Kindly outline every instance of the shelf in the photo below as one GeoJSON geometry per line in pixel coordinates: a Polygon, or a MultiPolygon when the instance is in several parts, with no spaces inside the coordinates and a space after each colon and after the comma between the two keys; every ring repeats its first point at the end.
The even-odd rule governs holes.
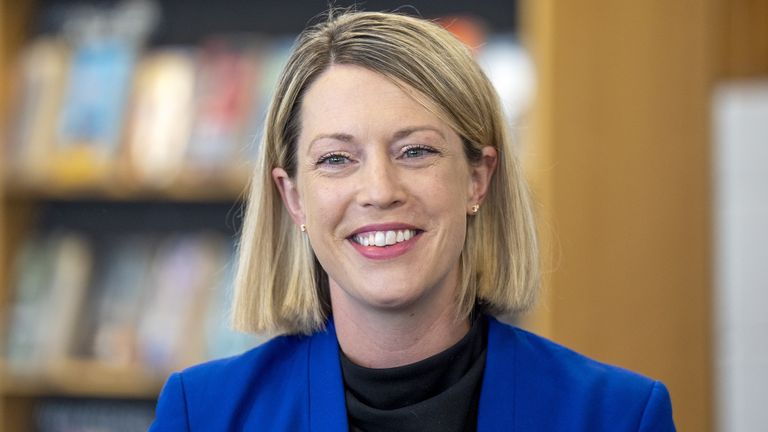
{"type": "Polygon", "coordinates": [[[173,182],[157,186],[142,184],[128,178],[96,178],[74,182],[58,179],[33,179],[20,176],[8,176],[4,181],[4,195],[11,199],[36,200],[72,200],[95,199],[113,201],[125,201],[146,200],[190,202],[233,201],[244,200],[250,173],[250,168],[231,169],[227,174],[205,175],[190,169],[184,171],[177,176],[173,182]]]}
{"type": "Polygon", "coordinates": [[[116,366],[88,360],[67,360],[35,373],[21,373],[12,371],[4,364],[0,363],[0,392],[7,397],[32,397],[55,396],[109,398],[152,399],[157,397],[167,375],[163,373],[152,373],[138,366],[116,366]]]}

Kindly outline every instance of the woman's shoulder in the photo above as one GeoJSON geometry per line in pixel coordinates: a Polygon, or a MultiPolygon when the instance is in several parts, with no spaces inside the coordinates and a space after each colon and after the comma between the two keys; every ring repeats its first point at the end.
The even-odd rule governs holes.
{"type": "Polygon", "coordinates": [[[526,406],[529,412],[539,411],[551,421],[555,417],[568,419],[595,426],[592,430],[624,430],[616,422],[626,421],[628,430],[674,430],[669,393],[663,383],[630,370],[593,359],[555,342],[522,329],[490,319],[489,332],[489,356],[495,356],[498,364],[513,362],[515,390],[518,394],[527,396],[516,400],[526,406]],[[609,418],[613,428],[606,426],[609,418]]]}
{"type": "Polygon", "coordinates": [[[593,359],[572,349],[551,340],[515,326],[503,323],[491,317],[491,327],[495,327],[495,331],[508,343],[514,343],[516,357],[518,362],[534,363],[547,372],[570,376],[581,381],[604,380],[621,382],[627,385],[648,388],[654,383],[652,379],[627,369],[593,359]]]}
{"type": "Polygon", "coordinates": [[[309,336],[279,336],[239,355],[207,362],[173,373],[167,381],[160,395],[156,410],[156,419],[150,430],[155,431],[188,430],[190,424],[202,430],[239,430],[243,424],[253,424],[261,419],[270,418],[274,407],[295,405],[301,392],[289,391],[303,388],[306,384],[306,370],[308,366],[309,336]]]}
{"type": "Polygon", "coordinates": [[[213,380],[220,385],[232,379],[234,383],[242,383],[245,377],[259,378],[252,375],[264,375],[273,377],[277,374],[295,371],[297,364],[303,359],[305,363],[309,337],[294,335],[284,335],[275,337],[238,355],[212,360],[186,368],[180,372],[186,382],[191,384],[213,380]]]}

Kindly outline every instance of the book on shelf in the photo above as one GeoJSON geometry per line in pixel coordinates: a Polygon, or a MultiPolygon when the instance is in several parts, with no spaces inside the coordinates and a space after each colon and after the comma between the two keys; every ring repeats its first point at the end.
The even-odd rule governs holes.
{"type": "Polygon", "coordinates": [[[15,369],[36,368],[40,357],[38,348],[42,345],[45,335],[44,328],[41,324],[47,312],[47,304],[50,297],[50,290],[52,283],[54,263],[54,247],[55,242],[54,238],[34,235],[27,238],[24,242],[15,258],[12,273],[16,280],[12,282],[13,289],[11,297],[12,303],[9,308],[7,328],[7,334],[5,338],[4,356],[9,366],[15,369]]]}
{"type": "Polygon", "coordinates": [[[256,43],[248,39],[238,39],[231,37],[212,37],[200,46],[198,56],[197,75],[194,106],[195,114],[189,145],[186,156],[186,165],[204,180],[209,177],[222,176],[242,155],[241,151],[247,144],[247,123],[254,108],[254,94],[257,90],[260,79],[260,57],[255,50],[256,43]]]}
{"type": "Polygon", "coordinates": [[[128,41],[118,38],[88,38],[73,46],[64,98],[57,128],[57,135],[52,172],[55,181],[73,184],[97,182],[107,178],[115,170],[112,164],[116,161],[122,132],[123,119],[133,75],[133,70],[137,55],[136,48],[128,41]]]}
{"type": "Polygon", "coordinates": [[[201,233],[196,235],[174,235],[167,238],[160,244],[155,262],[150,270],[151,283],[153,287],[138,329],[139,343],[143,362],[154,369],[169,370],[202,360],[203,344],[201,320],[214,278],[223,266],[221,249],[224,241],[218,236],[201,233]]]}
{"type": "Polygon", "coordinates": [[[62,39],[53,37],[40,37],[31,42],[20,54],[18,73],[20,85],[17,102],[14,106],[13,119],[7,139],[9,144],[6,149],[7,169],[10,177],[24,175],[28,182],[41,183],[48,177],[50,157],[54,150],[56,125],[62,102],[69,61],[69,47],[62,39]]]}
{"type": "Polygon", "coordinates": [[[75,352],[78,356],[117,366],[128,366],[138,364],[137,328],[148,292],[151,288],[148,271],[152,260],[156,242],[147,236],[122,235],[101,240],[94,246],[99,260],[98,265],[94,270],[92,282],[88,292],[88,304],[80,322],[75,352]]]}
{"type": "Polygon", "coordinates": [[[83,311],[83,304],[93,267],[93,257],[90,242],[84,235],[73,232],[68,232],[61,235],[57,240],[55,252],[55,263],[47,312],[43,322],[45,337],[42,349],[42,355],[46,362],[54,363],[62,361],[70,357],[75,335],[76,324],[83,311]]]}
{"type": "Polygon", "coordinates": [[[6,356],[9,366],[15,371],[21,373],[34,373],[69,356],[77,320],[82,311],[82,305],[92,266],[92,258],[88,242],[83,236],[73,232],[55,232],[43,237],[34,237],[27,240],[15,266],[16,280],[8,335],[6,343],[6,356]]]}
{"type": "Polygon", "coordinates": [[[126,153],[132,176],[141,184],[159,188],[171,184],[182,170],[193,116],[193,100],[196,75],[194,54],[190,49],[178,47],[159,49],[145,55],[138,66],[127,128],[126,153]]]}

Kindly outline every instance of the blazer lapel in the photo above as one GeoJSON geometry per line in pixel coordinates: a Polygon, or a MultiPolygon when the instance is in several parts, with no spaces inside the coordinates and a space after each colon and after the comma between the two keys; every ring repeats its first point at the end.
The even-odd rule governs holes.
{"type": "Polygon", "coordinates": [[[488,317],[488,341],[485,370],[482,385],[478,411],[478,432],[511,431],[515,429],[515,396],[516,384],[515,379],[516,361],[515,338],[508,335],[513,330],[498,322],[494,317],[488,317]]]}
{"type": "Polygon", "coordinates": [[[347,431],[348,429],[344,390],[339,357],[338,345],[333,320],[329,320],[326,330],[315,334],[311,337],[308,363],[309,371],[309,422],[311,431],[347,431]]]}

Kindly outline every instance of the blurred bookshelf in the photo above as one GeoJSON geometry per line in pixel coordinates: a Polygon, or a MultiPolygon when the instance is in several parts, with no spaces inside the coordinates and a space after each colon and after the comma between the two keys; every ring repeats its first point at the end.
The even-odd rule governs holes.
{"type": "MultiPolygon", "coordinates": [[[[2,143],[0,173],[0,431],[58,431],[89,427],[115,431],[143,429],[151,421],[155,398],[169,373],[192,364],[241,352],[264,339],[235,333],[226,327],[235,242],[268,99],[296,34],[328,6],[325,2],[288,8],[274,0],[256,3],[238,0],[223,6],[201,1],[120,1],[0,0],[2,55],[0,60],[2,143]]],[[[516,2],[418,1],[404,9],[438,19],[469,43],[500,90],[510,119],[516,118],[531,96],[532,68],[516,40],[516,2]]],[[[395,10],[401,3],[370,0],[361,7],[368,10],[395,10]]],[[[340,8],[353,2],[335,2],[340,8]]]]}

